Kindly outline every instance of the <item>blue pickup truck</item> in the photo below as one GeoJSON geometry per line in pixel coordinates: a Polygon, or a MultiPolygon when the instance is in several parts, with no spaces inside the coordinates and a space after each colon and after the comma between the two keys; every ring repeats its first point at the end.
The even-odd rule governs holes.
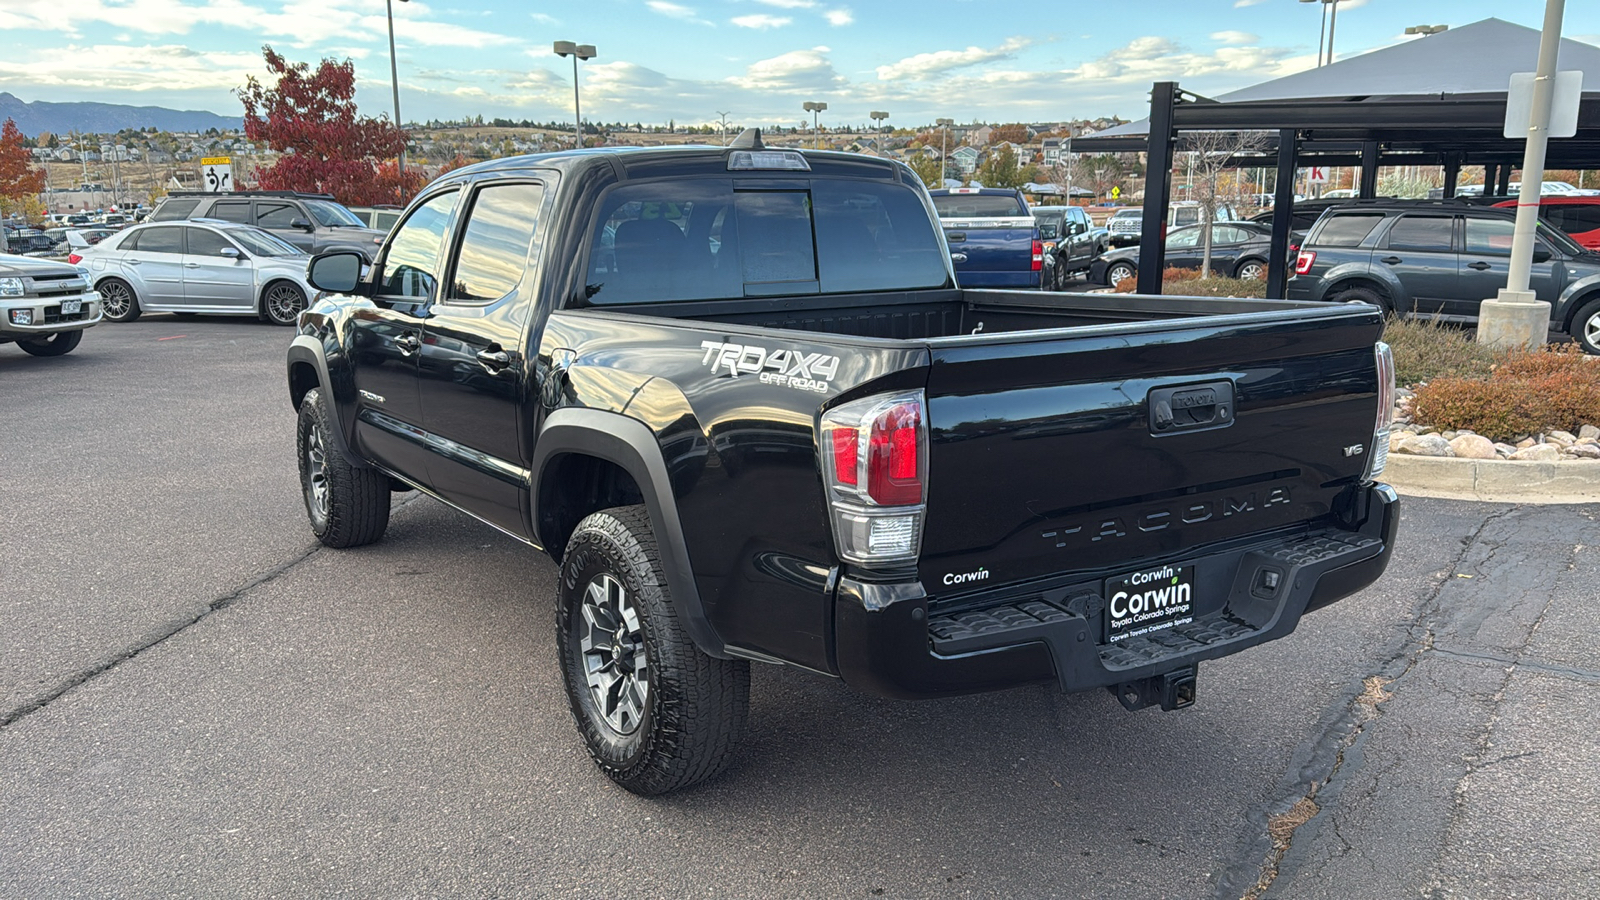
{"type": "Polygon", "coordinates": [[[966,288],[1041,289],[1044,285],[1044,251],[1038,227],[1021,192],[1015,189],[954,188],[929,191],[949,246],[960,286],[966,288]]]}

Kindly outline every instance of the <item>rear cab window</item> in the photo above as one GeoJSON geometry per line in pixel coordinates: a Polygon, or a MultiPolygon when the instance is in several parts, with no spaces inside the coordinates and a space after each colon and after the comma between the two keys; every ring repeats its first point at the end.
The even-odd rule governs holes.
{"type": "Polygon", "coordinates": [[[825,294],[944,287],[948,280],[943,251],[918,193],[903,184],[865,181],[795,180],[789,185],[763,178],[759,189],[748,189],[735,178],[629,183],[612,189],[603,201],[589,242],[585,292],[589,303],[600,305],[722,299],[793,294],[825,294]]]}
{"type": "Polygon", "coordinates": [[[936,211],[941,218],[1007,218],[1027,215],[1017,197],[1005,195],[952,194],[932,197],[936,211]]]}

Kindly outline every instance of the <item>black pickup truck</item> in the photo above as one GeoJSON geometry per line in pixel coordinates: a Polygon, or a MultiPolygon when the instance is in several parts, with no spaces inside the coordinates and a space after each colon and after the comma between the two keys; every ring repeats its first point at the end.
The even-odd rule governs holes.
{"type": "Polygon", "coordinates": [[[378,541],[388,524],[391,491],[421,490],[550,555],[560,566],[552,617],[571,709],[593,759],[616,783],[641,794],[663,793],[711,776],[727,763],[747,715],[750,662],[786,663],[895,699],[938,697],[1047,681],[1071,691],[1107,686],[1128,709],[1192,703],[1198,663],[1289,634],[1303,615],[1369,585],[1387,566],[1399,514],[1393,490],[1374,480],[1384,467],[1393,377],[1377,309],[1364,305],[958,289],[930,196],[905,165],[873,157],[766,149],[750,134],[731,147],[586,150],[490,161],[448,173],[413,201],[369,268],[352,252],[317,256],[309,279],[324,294],[302,317],[286,363],[305,501],[315,535],[334,548],[378,541]]]}

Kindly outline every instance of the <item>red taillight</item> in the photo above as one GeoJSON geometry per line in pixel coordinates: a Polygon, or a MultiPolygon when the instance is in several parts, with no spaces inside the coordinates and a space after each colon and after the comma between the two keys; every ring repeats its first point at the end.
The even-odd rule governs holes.
{"type": "Polygon", "coordinates": [[[69,264],[76,264],[84,258],[80,255],[72,252],[68,257],[69,264]]]}
{"type": "Polygon", "coordinates": [[[1032,243],[1032,261],[1031,265],[1033,271],[1038,271],[1042,270],[1043,264],[1043,242],[1035,239],[1032,243]]]}
{"type": "Polygon", "coordinates": [[[1305,275],[1309,273],[1316,259],[1316,253],[1312,251],[1303,250],[1298,253],[1295,266],[1295,273],[1298,275],[1305,275]]]}
{"type": "Polygon", "coordinates": [[[833,459],[833,469],[840,484],[858,485],[858,433],[853,429],[837,428],[828,432],[830,440],[833,459]]]}
{"type": "Polygon", "coordinates": [[[867,466],[867,493],[877,504],[889,506],[921,504],[923,493],[919,461],[920,408],[916,403],[900,403],[875,417],[871,425],[867,466]]]}

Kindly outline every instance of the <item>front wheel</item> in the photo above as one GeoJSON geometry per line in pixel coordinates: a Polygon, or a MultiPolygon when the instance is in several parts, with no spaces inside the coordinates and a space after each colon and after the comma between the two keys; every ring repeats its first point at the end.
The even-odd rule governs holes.
{"type": "Polygon", "coordinates": [[[326,546],[340,548],[360,546],[378,541],[386,529],[390,512],[389,478],[378,470],[355,466],[332,438],[332,425],[320,389],[314,388],[307,393],[300,404],[297,428],[297,452],[303,497],[314,535],[326,546]]]}
{"type": "Polygon", "coordinates": [[[1236,268],[1235,277],[1242,280],[1265,280],[1267,272],[1267,265],[1258,259],[1248,259],[1241,262],[1236,268]]]}
{"type": "Polygon", "coordinates": [[[591,757],[605,775],[630,792],[647,796],[664,794],[715,776],[729,764],[748,714],[750,674],[748,661],[712,659],[694,646],[671,601],[647,511],[641,505],[599,511],[581,521],[567,544],[557,588],[557,644],[569,706],[591,757]]]}
{"type": "Polygon", "coordinates": [[[80,342],[83,334],[82,330],[64,331],[52,335],[18,341],[18,346],[31,355],[38,357],[52,357],[64,355],[76,347],[80,342]]]}
{"type": "Polygon", "coordinates": [[[1572,320],[1571,335],[1586,353],[1600,355],[1600,299],[1595,299],[1582,307],[1572,320]]]}
{"type": "Polygon", "coordinates": [[[306,308],[306,295],[298,286],[287,282],[278,282],[268,286],[262,298],[262,310],[267,320],[277,325],[291,326],[297,323],[299,313],[306,308]]]}
{"type": "Polygon", "coordinates": [[[1113,287],[1120,285],[1125,280],[1137,278],[1137,271],[1129,263],[1115,263],[1107,269],[1107,284],[1113,287]]]}

